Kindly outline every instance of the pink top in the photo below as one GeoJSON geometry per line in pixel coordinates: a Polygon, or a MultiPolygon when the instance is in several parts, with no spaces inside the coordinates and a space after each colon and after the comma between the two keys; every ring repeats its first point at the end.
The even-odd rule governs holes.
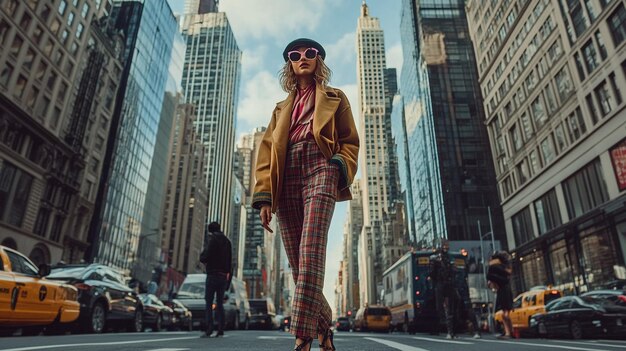
{"type": "Polygon", "coordinates": [[[303,90],[298,89],[295,98],[292,111],[289,135],[289,143],[293,144],[306,139],[312,136],[312,129],[315,101],[316,84],[312,84],[303,90]]]}

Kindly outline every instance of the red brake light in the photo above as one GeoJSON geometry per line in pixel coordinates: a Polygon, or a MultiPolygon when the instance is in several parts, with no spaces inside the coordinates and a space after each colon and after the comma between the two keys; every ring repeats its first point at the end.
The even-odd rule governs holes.
{"type": "Polygon", "coordinates": [[[284,321],[284,324],[288,324],[288,320],[286,318],[284,321]]]}
{"type": "Polygon", "coordinates": [[[415,279],[416,281],[419,280],[419,276],[415,276],[415,279]]]}
{"type": "Polygon", "coordinates": [[[551,293],[552,294],[554,295],[559,294],[558,290],[552,290],[551,293]]]}
{"type": "Polygon", "coordinates": [[[420,291],[416,291],[416,295],[420,295],[420,291]]]}
{"type": "Polygon", "coordinates": [[[336,327],[339,327],[340,325],[340,324],[338,321],[336,324],[336,327]]]}
{"type": "Polygon", "coordinates": [[[624,295],[620,295],[618,298],[619,300],[626,303],[626,296],[624,295]]]}
{"type": "Polygon", "coordinates": [[[83,283],[78,283],[74,285],[77,289],[82,290],[90,290],[91,288],[91,286],[87,284],[83,283]]]}
{"type": "Polygon", "coordinates": [[[212,304],[212,309],[215,310],[216,308],[216,304],[212,304]]]}

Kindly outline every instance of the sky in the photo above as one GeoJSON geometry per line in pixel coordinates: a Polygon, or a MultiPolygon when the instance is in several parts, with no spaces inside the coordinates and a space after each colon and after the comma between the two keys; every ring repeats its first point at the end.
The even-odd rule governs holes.
{"type": "MultiPolygon", "coordinates": [[[[362,0],[219,0],[219,11],[226,13],[239,47],[243,51],[242,70],[236,119],[237,127],[236,131],[237,141],[242,134],[250,133],[255,127],[267,126],[276,103],[285,99],[286,95],[279,86],[278,73],[284,63],[282,52],[286,44],[296,38],[305,37],[318,41],[326,50],[326,63],[333,72],[330,85],[344,91],[349,98],[357,127],[360,119],[358,113],[355,34],[362,0]]],[[[387,67],[397,68],[398,75],[401,71],[402,57],[399,29],[401,0],[368,0],[369,15],[379,18],[384,31],[387,67]]],[[[347,215],[347,202],[339,202],[336,206],[329,233],[324,289],[324,293],[334,312],[335,308],[335,286],[342,257],[343,228],[347,215]]],[[[181,14],[184,10],[184,0],[168,0],[174,14],[181,14]]]]}

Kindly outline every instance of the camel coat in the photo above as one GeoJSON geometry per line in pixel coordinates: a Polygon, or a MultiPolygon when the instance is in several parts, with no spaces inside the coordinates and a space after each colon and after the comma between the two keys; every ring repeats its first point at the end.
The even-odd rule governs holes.
{"type": "MultiPolygon", "coordinates": [[[[340,171],[339,192],[337,201],[343,201],[352,199],[350,186],[357,171],[357,163],[359,147],[359,139],[349,102],[341,90],[329,87],[324,88],[318,84],[316,88],[315,103],[312,131],[313,136],[323,155],[329,162],[338,164],[340,171]]],[[[271,204],[272,212],[276,212],[283,182],[283,175],[285,167],[285,160],[288,147],[289,135],[295,92],[292,92],[285,101],[278,102],[273,112],[271,120],[259,148],[255,174],[256,182],[251,206],[258,209],[265,204],[271,204]]]]}

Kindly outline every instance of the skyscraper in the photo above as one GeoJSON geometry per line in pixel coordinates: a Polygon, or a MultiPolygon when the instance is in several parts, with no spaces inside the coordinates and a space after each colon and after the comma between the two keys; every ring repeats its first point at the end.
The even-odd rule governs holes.
{"type": "MultiPolygon", "coordinates": [[[[173,116],[161,114],[172,53],[172,48],[177,31],[177,23],[166,0],[141,1],[137,0],[115,0],[111,14],[112,26],[125,33],[126,43],[124,54],[125,65],[109,136],[110,141],[102,165],[107,171],[99,185],[95,215],[91,223],[89,237],[92,249],[88,258],[128,272],[135,264],[140,235],[159,235],[159,227],[149,228],[150,232],[143,232],[142,226],[147,209],[146,197],[159,130],[163,118],[172,120],[173,116]]],[[[165,167],[158,163],[153,166],[165,167]]]]}
{"type": "Polygon", "coordinates": [[[100,179],[105,147],[122,70],[120,54],[123,44],[120,36],[109,29],[106,18],[109,14],[108,2],[34,1],[5,0],[0,2],[0,244],[14,248],[26,254],[36,263],[78,262],[90,244],[86,234],[96,203],[95,189],[100,179]]]}
{"type": "Polygon", "coordinates": [[[348,208],[347,219],[344,224],[343,259],[342,270],[343,268],[342,281],[342,296],[343,310],[355,312],[361,307],[360,300],[359,271],[359,239],[363,225],[363,206],[360,187],[360,181],[358,180],[351,185],[351,192],[354,198],[348,202],[348,208]]]}
{"type": "Polygon", "coordinates": [[[366,275],[360,277],[365,288],[362,303],[376,303],[376,297],[382,286],[382,273],[385,268],[385,250],[383,241],[389,207],[398,198],[397,173],[394,145],[391,132],[391,114],[392,100],[395,93],[395,70],[386,70],[385,50],[383,33],[378,18],[370,16],[368,7],[364,1],[361,10],[361,15],[358,20],[356,37],[357,53],[357,68],[360,120],[360,132],[362,143],[366,146],[361,148],[360,160],[362,176],[363,212],[363,228],[359,245],[369,253],[361,252],[363,259],[370,262],[363,265],[359,264],[359,269],[366,275]]]}
{"type": "Polygon", "coordinates": [[[406,208],[413,212],[408,215],[418,246],[431,247],[442,238],[453,240],[479,240],[479,234],[491,231],[489,223],[489,207],[492,213],[493,232],[497,239],[504,240],[504,232],[487,134],[483,122],[483,113],[472,44],[469,36],[464,0],[442,1],[423,1],[403,0],[401,19],[401,37],[404,58],[401,93],[404,104],[404,131],[398,134],[407,136],[403,163],[408,166],[403,172],[405,186],[409,188],[406,208]],[[477,229],[479,220],[482,229],[477,229]]]}
{"type": "Polygon", "coordinates": [[[200,14],[196,13],[187,13],[182,19],[182,32],[187,44],[183,76],[183,86],[186,102],[197,106],[195,125],[199,136],[206,149],[206,179],[208,199],[207,222],[219,221],[226,230],[231,224],[232,197],[233,157],[236,123],[235,119],[241,64],[241,51],[238,47],[231,27],[225,13],[215,12],[200,14]]]}
{"type": "Polygon", "coordinates": [[[623,275],[626,246],[626,161],[626,103],[624,99],[626,59],[626,9],[624,1],[534,1],[499,2],[492,6],[483,6],[483,1],[468,1],[467,6],[471,31],[477,57],[481,88],[484,94],[485,118],[490,138],[504,215],[508,245],[514,255],[515,287],[520,292],[536,285],[551,285],[572,294],[594,289],[623,275]]]}
{"type": "Polygon", "coordinates": [[[195,116],[195,106],[187,104],[178,104],[176,112],[176,119],[172,143],[173,147],[169,158],[168,187],[165,208],[163,212],[164,225],[165,230],[161,245],[164,251],[167,265],[184,274],[201,272],[201,267],[196,266],[203,245],[206,217],[206,177],[204,173],[206,160],[204,147],[196,133],[194,122],[195,116]]]}

